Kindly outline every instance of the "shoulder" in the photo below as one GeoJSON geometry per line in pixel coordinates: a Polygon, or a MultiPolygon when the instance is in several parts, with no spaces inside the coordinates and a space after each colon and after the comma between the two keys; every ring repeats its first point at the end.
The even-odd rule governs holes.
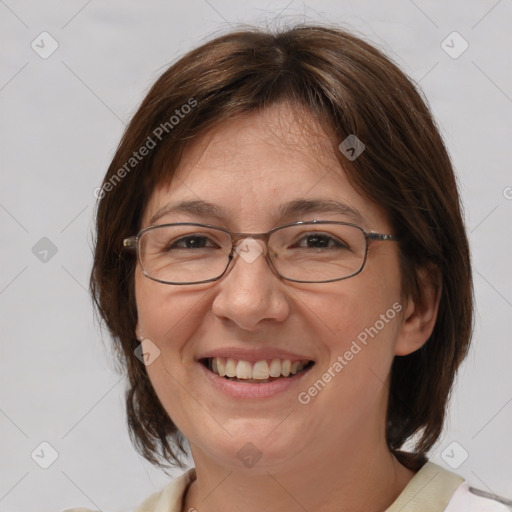
{"type": "MultiPolygon", "coordinates": [[[[191,482],[196,479],[195,469],[192,468],[173,480],[162,490],[151,495],[141,504],[135,510],[135,512],[181,512],[183,498],[191,482]]],[[[79,507],[70,509],[63,510],[62,512],[98,512],[91,509],[79,507]]]]}
{"type": "Polygon", "coordinates": [[[385,512],[512,512],[512,501],[497,496],[474,488],[460,476],[432,462],[427,462],[415,475],[395,501],[385,512]]]}
{"type": "Polygon", "coordinates": [[[195,469],[191,468],[180,476],[171,481],[162,491],[155,493],[145,500],[134,512],[158,512],[162,511],[169,512],[181,512],[183,498],[191,482],[195,480],[196,476],[195,469]]]}
{"type": "Polygon", "coordinates": [[[512,501],[494,494],[474,488],[469,483],[464,482],[456,489],[445,511],[446,512],[510,512],[512,509],[512,501]]]}

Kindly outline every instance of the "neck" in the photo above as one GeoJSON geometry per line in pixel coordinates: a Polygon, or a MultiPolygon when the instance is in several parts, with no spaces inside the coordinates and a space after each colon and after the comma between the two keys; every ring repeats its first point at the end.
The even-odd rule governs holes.
{"type": "Polygon", "coordinates": [[[223,467],[201,454],[193,454],[196,465],[197,478],[191,485],[185,499],[185,511],[211,512],[221,510],[228,512],[244,510],[248,512],[273,511],[302,512],[312,509],[316,512],[329,512],[334,510],[344,512],[364,510],[371,512],[384,511],[391,505],[415,474],[401,465],[389,451],[386,445],[376,450],[374,445],[369,449],[355,442],[348,448],[325,454],[314,453],[300,454],[288,464],[263,468],[254,467],[242,470],[223,467]]]}

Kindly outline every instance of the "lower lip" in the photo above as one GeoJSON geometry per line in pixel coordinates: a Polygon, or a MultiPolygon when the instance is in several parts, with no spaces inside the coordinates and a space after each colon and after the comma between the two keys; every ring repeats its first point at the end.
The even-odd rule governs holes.
{"type": "Polygon", "coordinates": [[[284,392],[296,385],[309,371],[312,367],[291,377],[283,377],[267,383],[246,383],[230,380],[219,376],[206,368],[203,364],[198,362],[198,364],[204,374],[216,388],[225,394],[233,398],[268,398],[284,392]]]}

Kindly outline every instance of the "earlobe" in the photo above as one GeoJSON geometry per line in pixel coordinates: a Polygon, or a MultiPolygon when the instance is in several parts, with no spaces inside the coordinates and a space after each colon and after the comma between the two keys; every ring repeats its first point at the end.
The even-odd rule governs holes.
{"type": "Polygon", "coordinates": [[[395,348],[395,354],[401,356],[410,354],[422,347],[427,341],[431,335],[436,322],[442,289],[442,280],[438,268],[432,265],[428,268],[424,267],[417,270],[418,293],[409,295],[405,302],[404,313],[395,348]]]}
{"type": "Polygon", "coordinates": [[[142,332],[140,328],[139,322],[137,322],[135,329],[135,334],[137,341],[142,342],[143,338],[143,336],[142,332]]]}

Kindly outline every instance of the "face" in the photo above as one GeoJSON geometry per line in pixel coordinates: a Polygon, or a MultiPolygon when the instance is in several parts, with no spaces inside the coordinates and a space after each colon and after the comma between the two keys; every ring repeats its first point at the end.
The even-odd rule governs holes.
{"type": "MultiPolygon", "coordinates": [[[[371,243],[363,271],[349,279],[327,283],[304,284],[282,280],[271,269],[263,254],[253,259],[236,257],[225,275],[216,282],[191,285],[166,285],[147,278],[138,265],[135,277],[138,318],[137,334],[152,351],[156,345],[160,352],[146,369],[162,405],[189,442],[195,460],[213,460],[227,468],[249,466],[247,457],[261,457],[253,470],[292,466],[299,461],[309,464],[329,453],[344,456],[357,449],[370,453],[376,443],[383,443],[389,372],[404,319],[397,243],[386,241],[371,243]],[[238,382],[215,374],[209,366],[215,357],[221,358],[219,363],[257,370],[287,373],[290,364],[296,374],[262,381],[238,382]]],[[[278,105],[227,123],[201,138],[189,148],[171,182],[154,190],[142,219],[142,227],[177,222],[193,222],[216,225],[234,232],[261,233],[289,222],[323,220],[356,223],[369,232],[392,233],[391,225],[381,209],[353,189],[335,154],[331,140],[311,119],[306,123],[287,105],[278,105]],[[178,208],[185,201],[193,201],[195,206],[208,202],[216,208],[178,208]],[[334,201],[346,208],[333,208],[334,201]]]]}

